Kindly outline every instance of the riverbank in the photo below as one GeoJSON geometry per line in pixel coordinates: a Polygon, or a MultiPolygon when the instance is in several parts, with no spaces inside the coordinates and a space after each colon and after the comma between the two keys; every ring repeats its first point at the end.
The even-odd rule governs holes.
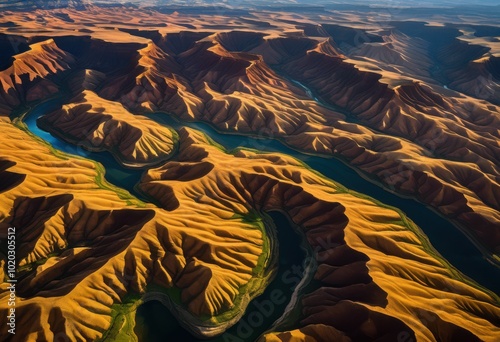
{"type": "MultiPolygon", "coordinates": [[[[260,148],[259,151],[284,153],[292,156],[302,161],[308,168],[316,171],[329,178],[341,183],[349,188],[359,191],[371,196],[366,190],[375,192],[378,204],[387,203],[386,199],[392,200],[390,196],[394,197],[393,201],[397,202],[397,207],[402,209],[397,211],[409,213],[413,221],[421,220],[425,223],[422,227],[427,235],[431,235],[436,225],[436,220],[430,217],[428,208],[413,200],[403,199],[380,189],[362,177],[340,161],[336,159],[328,159],[321,157],[301,154],[286,146],[282,142],[269,139],[262,139],[257,142],[249,136],[238,135],[234,134],[221,134],[207,124],[201,123],[181,123],[164,113],[159,113],[152,115],[166,124],[170,121],[179,127],[186,126],[200,130],[210,137],[223,148],[230,151],[236,149],[240,146],[245,146],[250,147],[254,144],[258,143],[260,148]],[[415,213],[415,218],[413,217],[411,213],[415,213]],[[424,229],[430,229],[429,233],[424,229]]],[[[468,263],[478,269],[477,260],[470,260],[469,254],[464,256],[462,262],[459,266],[467,266],[468,263]]],[[[460,250],[460,244],[458,246],[448,244],[445,248],[449,248],[456,253],[463,253],[464,249],[460,250]]],[[[489,279],[493,284],[500,279],[494,277],[489,279]]],[[[133,187],[135,183],[129,183],[124,188],[133,187]]],[[[426,241],[427,237],[421,233],[421,240],[426,241]]],[[[492,274],[487,272],[482,275],[488,275],[489,278],[492,274]]],[[[453,238],[457,234],[452,234],[448,237],[453,238]]],[[[107,163],[110,156],[104,158],[107,163]]],[[[40,111],[36,115],[44,115],[40,111]]],[[[430,241],[435,244],[431,237],[430,241]]],[[[88,152],[85,152],[88,158],[88,152]]],[[[434,215],[438,216],[435,212],[434,215]]],[[[438,249],[441,254],[443,253],[438,249]]]]}

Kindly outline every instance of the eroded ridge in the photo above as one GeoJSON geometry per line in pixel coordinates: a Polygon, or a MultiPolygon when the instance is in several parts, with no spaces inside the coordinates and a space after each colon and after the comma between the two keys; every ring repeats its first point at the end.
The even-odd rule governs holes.
{"type": "Polygon", "coordinates": [[[2,211],[6,222],[29,228],[20,230],[19,239],[22,243],[19,288],[19,324],[31,339],[50,339],[59,333],[67,334],[72,339],[95,339],[111,328],[113,314],[131,293],[146,294],[151,285],[181,290],[180,306],[194,318],[184,324],[193,328],[201,314],[215,315],[231,310],[239,289],[259,276],[254,273],[263,253],[262,221],[241,220],[253,210],[283,210],[301,227],[310,246],[315,249],[318,266],[315,276],[323,285],[301,299],[303,319],[299,324],[312,335],[336,329],[353,338],[395,335],[400,329],[421,337],[437,334],[452,334],[466,326],[469,332],[487,341],[498,316],[498,306],[490,295],[464,281],[424,244],[418,230],[398,212],[378,205],[304,168],[302,164],[284,155],[262,154],[244,150],[229,154],[210,144],[202,134],[186,129],[180,130],[180,148],[177,160],[151,170],[144,176],[141,187],[155,197],[165,193],[179,202],[177,208],[168,212],[130,199],[105,183],[99,183],[99,170],[94,163],[83,160],[52,155],[46,147],[37,144],[21,156],[16,152],[26,134],[8,123],[2,123],[2,130],[11,138],[2,153],[2,159],[10,161],[9,173],[28,175],[23,182],[2,193],[2,211]],[[331,321],[336,312],[353,316],[356,328],[331,321]],[[421,316],[427,312],[439,312],[436,326],[425,325],[421,316]],[[457,305],[442,311],[436,297],[445,298],[457,305]],[[324,316],[322,306],[328,301],[332,315],[324,316]],[[376,326],[376,330],[363,328],[366,318],[376,326]],[[50,189],[38,186],[41,179],[52,184],[50,189]],[[73,322],[71,326],[56,325],[62,319],[73,322]],[[37,189],[36,195],[27,195],[26,189],[37,189]],[[467,325],[458,323],[457,317],[468,321],[467,325]],[[193,219],[193,211],[200,215],[193,219]]]}
{"type": "MultiPolygon", "coordinates": [[[[141,187],[147,191],[153,188],[157,194],[169,193],[169,198],[174,198],[181,203],[194,196],[198,202],[214,207],[226,206],[234,210],[234,201],[245,203],[260,210],[282,210],[302,229],[309,244],[314,251],[318,265],[314,278],[321,283],[318,289],[304,296],[301,301],[303,320],[299,323],[314,336],[321,336],[325,339],[336,329],[342,333],[335,332],[353,339],[396,338],[403,333],[420,338],[434,338],[444,330],[447,336],[466,335],[475,340],[474,333],[465,330],[455,319],[450,326],[450,318],[434,316],[433,309],[424,309],[417,303],[431,303],[434,295],[414,295],[427,287],[451,300],[458,300],[455,290],[478,291],[459,281],[441,278],[445,274],[453,273],[434,252],[426,247],[417,227],[394,209],[379,207],[370,200],[349,192],[332,182],[304,169],[300,163],[284,156],[259,154],[245,150],[234,151],[232,156],[225,154],[215,146],[207,146],[207,140],[201,135],[186,129],[180,131],[181,145],[177,161],[168,163],[157,169],[151,169],[143,179],[141,187]],[[424,320],[416,322],[408,316],[396,314],[401,309],[400,304],[418,317],[433,316],[437,325],[425,326],[424,320]],[[217,198],[225,198],[226,202],[219,203],[217,198]],[[368,328],[367,321],[377,328],[368,328]],[[219,186],[207,186],[209,181],[219,186]],[[439,286],[430,285],[436,281],[440,282],[439,286]],[[349,317],[349,323],[340,317],[349,317]],[[164,186],[168,191],[159,191],[164,186]]],[[[497,325],[494,315],[497,309],[494,303],[488,316],[497,325]]],[[[483,338],[487,338],[487,329],[483,330],[483,320],[478,320],[478,328],[486,333],[483,338]]],[[[271,335],[262,338],[271,340],[271,335]]],[[[291,334],[301,334],[297,331],[291,334]]]]}
{"type": "MultiPolygon", "coordinates": [[[[115,155],[130,166],[165,160],[175,145],[175,137],[158,140],[158,130],[142,127],[145,121],[135,120],[132,137],[144,132],[139,139],[111,135],[102,128],[132,125],[132,120],[122,125],[115,114],[114,119],[82,110],[81,97],[98,96],[90,101],[111,109],[110,113],[168,111],[183,120],[206,121],[221,130],[281,139],[300,151],[342,158],[371,179],[400,194],[412,196],[436,209],[459,224],[469,236],[477,241],[492,260],[496,260],[500,233],[498,168],[499,110],[494,101],[486,101],[442,87],[438,82],[440,78],[431,72],[435,56],[429,53],[432,43],[420,37],[409,37],[405,26],[393,28],[387,35],[376,36],[357,50],[345,47],[343,30],[326,26],[311,38],[240,31],[222,32],[170,32],[163,34],[150,30],[128,31],[139,36],[135,43],[121,43],[86,37],[73,38],[73,44],[66,36],[31,44],[29,50],[15,56],[13,66],[3,71],[5,92],[2,107],[6,114],[25,103],[45,99],[63,89],[69,89],[71,94],[67,106],[92,127],[86,127],[87,135],[75,134],[73,124],[59,112],[42,120],[51,119],[54,132],[92,148],[116,149],[115,155]],[[121,55],[120,63],[113,63],[109,56],[112,52],[121,55]],[[110,101],[120,102],[126,109],[112,105],[110,101]],[[406,58],[398,59],[392,55],[396,52],[406,58]],[[49,64],[40,63],[41,59],[55,61],[49,64]],[[97,50],[99,58],[92,57],[97,50]],[[19,85],[12,85],[17,78],[19,85]]],[[[496,69],[492,67],[488,80],[495,82],[496,69]]]]}
{"type": "MultiPolygon", "coordinates": [[[[3,240],[9,226],[16,226],[18,247],[17,328],[24,333],[10,337],[13,341],[127,339],[136,337],[135,314],[142,302],[155,299],[167,306],[183,327],[199,338],[219,335],[238,322],[251,300],[263,292],[276,274],[276,237],[267,213],[279,209],[297,226],[313,258],[309,266],[314,275],[297,294],[281,321],[260,337],[260,341],[317,340],[440,340],[495,341],[500,332],[499,297],[463,276],[434,250],[422,231],[399,210],[343,187],[287,155],[246,149],[227,151],[198,130],[183,128],[176,131],[146,118],[152,112],[186,121],[203,121],[224,132],[275,138],[300,151],[341,158],[369,178],[398,193],[415,197],[458,223],[494,260],[500,244],[499,187],[499,48],[495,23],[463,25],[459,18],[443,17],[443,23],[399,21],[374,23],[373,15],[311,10],[303,14],[248,12],[210,15],[173,13],[137,8],[86,6],[77,9],[0,12],[0,78],[0,236],[3,240]],[[123,166],[146,168],[137,188],[156,204],[146,203],[106,181],[104,167],[96,162],[62,153],[30,133],[22,118],[31,108],[50,99],[61,100],[61,107],[40,119],[40,125],[68,143],[77,143],[88,149],[111,152],[123,166]]],[[[7,282],[0,284],[0,315],[7,313],[7,282]]],[[[5,259],[2,255],[0,275],[5,279],[5,259]]]]}
{"type": "Polygon", "coordinates": [[[67,142],[76,144],[93,151],[109,151],[123,165],[129,167],[143,167],[157,164],[169,159],[175,150],[177,137],[175,131],[152,121],[144,117],[133,115],[119,104],[102,99],[90,90],[84,90],[81,94],[70,100],[70,104],[64,106],[58,110],[43,116],[37,120],[38,125],[44,129],[59,136],[67,142]]]}

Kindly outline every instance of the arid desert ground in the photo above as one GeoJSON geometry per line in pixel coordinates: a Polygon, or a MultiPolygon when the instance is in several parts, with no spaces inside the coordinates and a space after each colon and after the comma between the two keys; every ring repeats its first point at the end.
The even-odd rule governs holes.
{"type": "Polygon", "coordinates": [[[350,4],[269,2],[218,4],[150,1],[141,3],[72,1],[49,3],[6,1],[0,8],[0,271],[1,341],[500,341],[500,6],[426,3],[417,7],[381,3],[379,7],[355,2],[350,4]]]}

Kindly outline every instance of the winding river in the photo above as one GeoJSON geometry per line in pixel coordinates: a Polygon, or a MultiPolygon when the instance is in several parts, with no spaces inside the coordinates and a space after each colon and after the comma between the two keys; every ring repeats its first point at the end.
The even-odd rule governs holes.
{"type": "Polygon", "coordinates": [[[263,333],[271,328],[275,321],[282,318],[284,323],[288,324],[293,323],[294,315],[294,303],[288,306],[296,291],[302,290],[306,282],[300,282],[304,277],[308,280],[312,277],[314,268],[304,264],[304,260],[312,260],[305,245],[304,240],[298,229],[290,229],[292,225],[286,215],[277,211],[271,211],[266,214],[272,219],[277,233],[278,245],[278,269],[273,281],[266,287],[265,292],[250,302],[244,315],[236,324],[221,335],[210,339],[196,339],[178,323],[175,317],[163,304],[154,300],[146,302],[138,307],[136,319],[137,325],[136,333],[145,341],[204,341],[221,342],[232,341],[237,342],[255,340],[263,333]]]}
{"type": "Polygon", "coordinates": [[[69,154],[76,155],[99,162],[105,167],[106,171],[105,178],[112,184],[125,189],[138,198],[143,199],[143,196],[134,189],[134,185],[138,183],[144,171],[143,169],[130,169],[122,167],[109,152],[91,152],[85,149],[81,146],[70,144],[54,136],[38,127],[36,122],[39,117],[59,109],[64,101],[60,99],[52,99],[38,105],[26,114],[23,119],[30,132],[41,138],[48,143],[54,148],[69,154]]]}
{"type": "MultiPolygon", "coordinates": [[[[208,124],[199,122],[181,122],[166,113],[154,113],[144,115],[157,122],[178,129],[185,126],[202,131],[228,150],[243,147],[253,148],[263,152],[277,152],[287,154],[301,160],[313,169],[351,189],[370,196],[386,204],[399,208],[422,229],[435,249],[457,269],[480,284],[496,293],[500,293],[500,269],[484,258],[480,250],[456,226],[432,209],[415,200],[398,196],[371,182],[338,159],[304,154],[292,149],[277,139],[262,139],[239,134],[235,132],[219,132],[208,124]]],[[[145,169],[128,169],[123,167],[107,152],[90,152],[80,147],[69,144],[40,129],[35,122],[38,118],[59,108],[65,100],[56,98],[37,105],[24,115],[23,120],[31,132],[47,142],[57,149],[67,153],[99,161],[106,169],[106,178],[110,183],[127,190],[137,197],[147,201],[134,187],[139,181],[145,169]]],[[[279,266],[278,274],[263,294],[250,303],[247,312],[240,322],[248,322],[256,301],[257,303],[268,300],[273,289],[281,289],[287,300],[274,310],[272,315],[266,318],[264,323],[253,329],[251,337],[257,337],[263,332],[270,328],[274,321],[283,315],[286,307],[296,287],[283,283],[283,276],[290,264],[304,266],[302,262],[307,254],[301,243],[302,237],[298,234],[290,234],[290,224],[285,215],[274,212],[268,213],[276,224],[279,240],[279,266]]],[[[140,306],[137,314],[140,320],[145,322],[148,333],[154,335],[161,334],[153,324],[146,324],[156,320],[151,317],[151,312],[168,317],[168,310],[158,303],[153,301],[140,306]]],[[[158,325],[163,329],[187,338],[186,332],[175,323],[171,326],[162,323],[158,325]]],[[[237,324],[224,335],[235,334],[240,326],[237,324]]],[[[213,340],[224,341],[223,336],[213,340]]]]}

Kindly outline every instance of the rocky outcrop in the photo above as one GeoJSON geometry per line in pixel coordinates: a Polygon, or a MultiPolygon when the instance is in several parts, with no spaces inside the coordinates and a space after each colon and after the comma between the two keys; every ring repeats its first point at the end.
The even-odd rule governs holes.
{"type": "Polygon", "coordinates": [[[99,98],[96,94],[90,91],[85,91],[71,100],[70,104],[64,105],[61,109],[43,116],[36,121],[43,128],[69,142],[83,147],[93,151],[110,151],[120,163],[129,167],[142,167],[157,164],[169,159],[175,151],[177,141],[177,134],[171,129],[156,123],[142,116],[136,116],[126,110],[122,105],[99,98]]]}
{"type": "Polygon", "coordinates": [[[24,103],[43,99],[52,95],[60,91],[59,86],[54,83],[51,79],[56,75],[71,68],[75,61],[74,57],[70,54],[60,49],[52,39],[37,43],[31,44],[29,50],[15,56],[11,66],[7,69],[0,72],[0,115],[9,115],[13,109],[24,103]]]}

